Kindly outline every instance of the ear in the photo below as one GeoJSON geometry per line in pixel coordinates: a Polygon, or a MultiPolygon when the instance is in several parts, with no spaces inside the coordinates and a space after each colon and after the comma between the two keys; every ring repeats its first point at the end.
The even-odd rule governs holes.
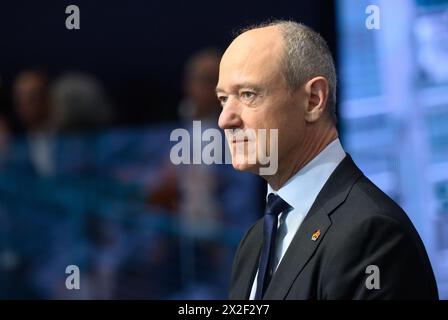
{"type": "Polygon", "coordinates": [[[308,122],[314,122],[321,118],[325,113],[329,92],[329,88],[327,79],[321,76],[317,76],[309,80],[305,85],[305,90],[307,94],[307,104],[305,112],[305,120],[308,122]]]}

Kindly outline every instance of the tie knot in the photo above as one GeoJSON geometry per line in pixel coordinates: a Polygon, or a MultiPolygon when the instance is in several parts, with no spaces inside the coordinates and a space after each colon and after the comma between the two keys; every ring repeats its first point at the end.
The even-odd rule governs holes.
{"type": "Polygon", "coordinates": [[[265,211],[265,214],[269,215],[273,215],[277,216],[282,212],[290,208],[290,205],[279,196],[273,193],[268,194],[268,199],[265,211]]]}

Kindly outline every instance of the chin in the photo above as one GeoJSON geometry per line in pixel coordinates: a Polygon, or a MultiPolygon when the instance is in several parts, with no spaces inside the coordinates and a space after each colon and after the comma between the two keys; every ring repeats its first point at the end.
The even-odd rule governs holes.
{"type": "Polygon", "coordinates": [[[236,170],[244,172],[249,172],[257,174],[259,169],[259,165],[255,164],[250,164],[245,162],[243,163],[237,163],[234,161],[232,161],[232,165],[236,170]]]}

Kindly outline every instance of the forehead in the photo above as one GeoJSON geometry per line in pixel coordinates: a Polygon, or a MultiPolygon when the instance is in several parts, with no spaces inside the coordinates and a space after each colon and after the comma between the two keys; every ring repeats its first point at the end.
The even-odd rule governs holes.
{"type": "Polygon", "coordinates": [[[220,70],[218,87],[224,90],[229,86],[236,85],[240,83],[248,83],[253,82],[258,84],[278,81],[278,77],[281,76],[281,61],[283,54],[283,40],[280,31],[277,27],[269,27],[251,30],[242,34],[233,41],[224,54],[220,64],[220,70]]]}

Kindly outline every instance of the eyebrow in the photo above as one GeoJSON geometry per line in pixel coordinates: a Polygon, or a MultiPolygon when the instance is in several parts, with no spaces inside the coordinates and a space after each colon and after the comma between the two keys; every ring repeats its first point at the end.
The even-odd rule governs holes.
{"type": "MultiPolygon", "coordinates": [[[[261,89],[260,87],[249,82],[242,82],[244,83],[237,84],[232,86],[232,90],[230,91],[236,90],[234,89],[238,90],[242,88],[249,88],[254,90],[255,91],[261,91],[261,89]]],[[[225,90],[217,86],[215,89],[216,94],[217,93],[221,92],[225,92],[225,90]]]]}
{"type": "Polygon", "coordinates": [[[215,93],[223,92],[224,90],[218,87],[215,88],[215,93]]]}

